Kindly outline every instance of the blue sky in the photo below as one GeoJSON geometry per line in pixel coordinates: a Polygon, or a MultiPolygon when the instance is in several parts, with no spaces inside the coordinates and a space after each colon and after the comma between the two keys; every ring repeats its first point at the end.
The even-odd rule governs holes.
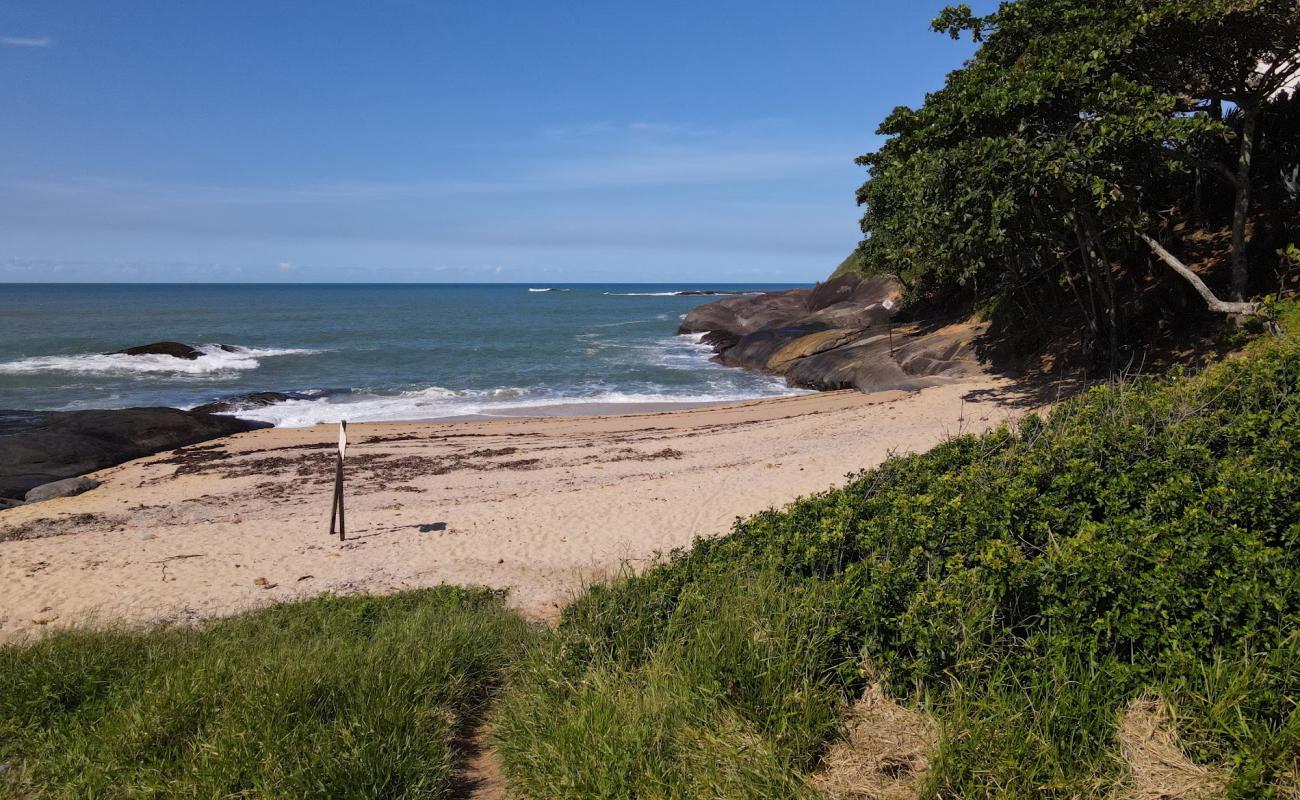
{"type": "Polygon", "coordinates": [[[895,105],[915,105],[972,51],[927,28],[941,1],[691,2],[534,2],[375,0],[364,2],[5,0],[0,18],[0,281],[628,281],[803,282],[823,278],[858,239],[854,191],[865,175],[851,160],[876,145],[875,127],[895,105]]]}

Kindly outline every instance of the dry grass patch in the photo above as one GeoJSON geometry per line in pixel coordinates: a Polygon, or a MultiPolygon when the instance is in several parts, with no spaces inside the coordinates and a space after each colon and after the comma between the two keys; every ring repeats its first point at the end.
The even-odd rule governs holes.
{"type": "Polygon", "coordinates": [[[1119,721],[1119,737],[1127,778],[1118,795],[1126,800],[1204,800],[1223,796],[1228,782],[1228,775],[1224,771],[1193,763],[1181,747],[1172,710],[1164,700],[1143,697],[1132,700],[1119,721]]]}
{"type": "Polygon", "coordinates": [[[938,745],[938,726],[930,717],[900,705],[887,697],[881,684],[873,683],[864,692],[863,697],[848,709],[843,725],[843,737],[829,748],[812,781],[835,800],[910,800],[919,796],[929,770],[932,757],[938,745]]]}

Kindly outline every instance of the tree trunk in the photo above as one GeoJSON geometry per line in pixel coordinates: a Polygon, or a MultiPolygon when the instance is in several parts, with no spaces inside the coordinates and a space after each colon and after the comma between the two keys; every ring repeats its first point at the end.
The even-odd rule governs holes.
{"type": "Polygon", "coordinates": [[[1154,239],[1144,233],[1138,233],[1139,237],[1149,246],[1156,256],[1191,284],[1194,289],[1205,301],[1210,310],[1219,313],[1230,314],[1259,315],[1260,311],[1258,304],[1247,302],[1226,302],[1219,299],[1198,276],[1154,239]]]}
{"type": "Polygon", "coordinates": [[[1252,104],[1248,106],[1242,106],[1243,120],[1235,184],[1235,199],[1232,223],[1232,258],[1231,299],[1235,302],[1243,301],[1249,285],[1249,273],[1247,259],[1246,227],[1250,211],[1251,195],[1251,170],[1259,112],[1259,108],[1252,104]]]}

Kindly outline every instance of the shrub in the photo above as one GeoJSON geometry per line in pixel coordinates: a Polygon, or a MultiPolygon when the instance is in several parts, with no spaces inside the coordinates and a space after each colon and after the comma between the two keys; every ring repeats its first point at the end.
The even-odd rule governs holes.
{"type": "Polygon", "coordinates": [[[509,780],[528,797],[788,797],[808,789],[802,779],[835,733],[835,716],[871,679],[884,678],[892,693],[939,717],[944,735],[929,787],[942,795],[1099,796],[1120,780],[1114,721],[1131,699],[1154,691],[1182,710],[1198,758],[1234,766],[1232,792],[1263,792],[1294,769],[1300,750],[1300,669],[1300,503],[1300,344],[1290,338],[1268,343],[1199,375],[1098,388],[1014,429],[955,439],[929,452],[888,461],[839,488],[739,522],[728,537],[703,541],[643,574],[591,589],[567,611],[553,642],[527,661],[502,700],[498,734],[509,780]]]}

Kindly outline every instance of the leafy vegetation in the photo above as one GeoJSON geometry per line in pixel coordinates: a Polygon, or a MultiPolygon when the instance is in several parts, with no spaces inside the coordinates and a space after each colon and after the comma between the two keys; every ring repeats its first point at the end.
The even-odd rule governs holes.
{"type": "Polygon", "coordinates": [[[957,438],[925,454],[892,459],[838,489],[741,521],[726,538],[701,541],[657,568],[591,590],[568,609],[556,635],[523,662],[501,702],[497,737],[510,781],[529,798],[638,797],[797,797],[815,792],[805,777],[836,733],[838,715],[870,682],[883,681],[893,695],[938,718],[943,736],[927,786],[929,796],[1102,797],[1124,780],[1116,739],[1117,718],[1131,700],[1155,693],[1176,707],[1188,747],[1199,762],[1230,769],[1233,796],[1265,796],[1294,778],[1300,747],[1300,345],[1295,337],[1259,345],[1250,356],[1222,363],[1200,376],[1101,387],[1013,430],[957,438]]]}
{"type": "Polygon", "coordinates": [[[0,795],[41,798],[90,797],[401,798],[450,797],[456,772],[453,744],[481,708],[508,663],[527,647],[534,632],[492,593],[444,587],[386,597],[323,598],[270,609],[196,629],[166,628],[146,632],[63,632],[34,645],[0,648],[0,762],[8,765],[0,778],[0,795]]]}
{"type": "Polygon", "coordinates": [[[1252,291],[1277,291],[1275,250],[1300,237],[1295,171],[1300,168],[1300,102],[1285,90],[1300,74],[1300,7],[1290,0],[1016,0],[981,18],[964,5],[947,8],[934,22],[935,29],[981,42],[977,55],[917,108],[898,107],[879,128],[889,139],[881,149],[858,159],[871,173],[857,197],[864,208],[863,271],[897,273],[915,297],[960,291],[980,302],[992,300],[1012,321],[1041,323],[1065,306],[1075,308],[1086,322],[1094,355],[1114,368],[1134,319],[1179,307],[1167,295],[1195,289],[1214,311],[1254,313],[1258,306],[1243,302],[1252,291]],[[1196,245],[1204,231],[1226,228],[1230,283],[1216,295],[1201,279],[1182,259],[1203,271],[1219,259],[1196,245]]]}

